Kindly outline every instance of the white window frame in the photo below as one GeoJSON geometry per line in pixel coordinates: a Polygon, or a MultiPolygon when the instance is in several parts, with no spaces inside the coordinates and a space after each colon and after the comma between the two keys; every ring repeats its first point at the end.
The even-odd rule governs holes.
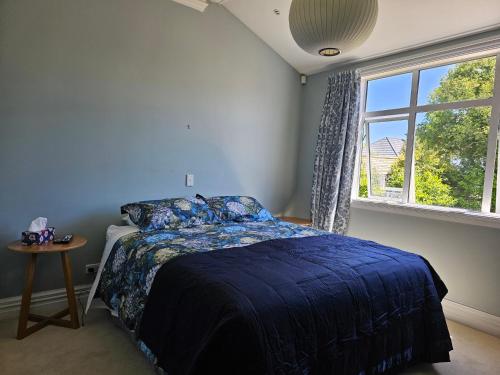
{"type": "MultiPolygon", "coordinates": [[[[496,177],[497,194],[495,204],[497,214],[490,212],[493,189],[497,147],[500,147],[500,35],[476,41],[472,43],[464,43],[450,47],[444,48],[416,56],[410,56],[405,59],[367,67],[359,70],[361,78],[361,89],[359,132],[355,169],[351,199],[353,206],[375,210],[394,212],[416,216],[422,216],[444,220],[489,226],[500,228],[500,170],[496,177]],[[416,114],[422,112],[476,107],[491,106],[491,112],[482,203],[480,212],[462,209],[415,204],[415,194],[412,190],[414,174],[414,149],[416,114]],[[369,123],[398,120],[408,120],[407,149],[407,154],[412,156],[406,158],[402,201],[398,202],[377,197],[371,196],[370,185],[370,175],[368,169],[368,198],[359,198],[359,181],[360,175],[363,131],[369,128],[369,123]],[[447,103],[418,105],[417,100],[419,81],[419,71],[425,69],[477,59],[496,55],[495,79],[493,97],[485,99],[478,99],[447,103]],[[405,73],[412,73],[412,83],[409,107],[377,111],[365,112],[368,81],[405,73]]],[[[498,152],[498,163],[500,167],[500,152],[498,152]]]]}

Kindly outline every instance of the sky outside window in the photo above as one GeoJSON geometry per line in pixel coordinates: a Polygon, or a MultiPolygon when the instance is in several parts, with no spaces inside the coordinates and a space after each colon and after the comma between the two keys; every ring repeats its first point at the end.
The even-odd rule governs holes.
{"type": "Polygon", "coordinates": [[[417,105],[429,104],[429,97],[433,90],[439,87],[442,78],[445,77],[449,70],[456,66],[453,64],[451,65],[443,66],[430,69],[423,70],[420,72],[419,85],[417,105]]]}
{"type": "Polygon", "coordinates": [[[410,103],[412,76],[411,72],[384,78],[368,81],[367,101],[366,108],[367,112],[399,108],[408,107],[410,103]]]}
{"type": "Polygon", "coordinates": [[[403,120],[399,121],[390,121],[386,122],[374,123],[370,124],[370,142],[372,143],[377,141],[385,137],[393,138],[406,139],[406,137],[408,124],[407,120],[403,120]]]}

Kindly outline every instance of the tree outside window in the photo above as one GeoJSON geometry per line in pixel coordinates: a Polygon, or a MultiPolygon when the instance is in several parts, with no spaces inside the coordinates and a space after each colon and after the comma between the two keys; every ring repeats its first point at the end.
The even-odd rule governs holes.
{"type": "MultiPolygon", "coordinates": [[[[463,208],[480,211],[482,203],[491,112],[491,106],[478,106],[466,108],[438,110],[430,112],[416,113],[414,151],[414,171],[411,180],[414,202],[418,204],[463,208]]],[[[490,57],[457,64],[447,68],[446,73],[442,75],[437,85],[425,97],[420,94],[425,92],[422,81],[426,79],[427,72],[420,70],[419,105],[457,102],[491,97],[493,92],[496,58],[490,57]]],[[[404,136],[404,144],[398,156],[393,160],[389,170],[385,175],[385,186],[403,189],[405,174],[406,148],[406,135],[404,136]]],[[[364,139],[360,165],[359,196],[368,198],[368,141],[364,139]]],[[[493,191],[492,207],[495,200],[496,191],[493,191]]],[[[370,151],[375,142],[370,142],[370,151]]],[[[370,154],[371,165],[374,160],[370,154]]],[[[372,178],[372,196],[374,187],[372,178]]],[[[366,130],[362,136],[367,137],[366,130]]]]}

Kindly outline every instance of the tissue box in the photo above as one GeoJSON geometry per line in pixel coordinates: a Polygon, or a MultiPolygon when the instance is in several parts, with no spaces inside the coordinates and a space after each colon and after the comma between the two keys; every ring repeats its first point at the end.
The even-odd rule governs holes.
{"type": "Polygon", "coordinates": [[[49,227],[39,232],[32,232],[28,231],[22,232],[22,241],[21,241],[23,245],[40,245],[45,244],[54,239],[55,227],[49,227]]]}

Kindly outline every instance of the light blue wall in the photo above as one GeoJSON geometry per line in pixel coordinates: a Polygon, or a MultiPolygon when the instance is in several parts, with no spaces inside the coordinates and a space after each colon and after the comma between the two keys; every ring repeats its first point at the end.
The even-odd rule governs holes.
{"type": "MultiPolygon", "coordinates": [[[[121,204],[133,200],[185,195],[197,192],[208,194],[252,194],[277,213],[289,203],[289,214],[308,216],[315,142],[328,72],[312,76],[302,91],[296,72],[268,47],[221,7],[211,6],[202,14],[167,0],[0,0],[0,298],[21,294],[26,256],[6,251],[5,244],[18,237],[33,217],[44,215],[61,232],[78,232],[90,238],[87,248],[72,253],[76,285],[92,281],[84,275],[84,264],[98,261],[102,250],[106,225],[119,222],[118,210],[121,204]],[[195,188],[184,188],[184,173],[195,173],[195,188]]],[[[456,301],[500,316],[500,275],[500,231],[491,229],[354,209],[349,234],[422,253],[434,263],[450,289],[449,297],[456,301]]],[[[59,288],[63,285],[58,256],[42,256],[36,275],[36,290],[59,288]]]]}
{"type": "MultiPolygon", "coordinates": [[[[421,254],[430,260],[449,288],[448,298],[454,301],[500,317],[500,234],[500,230],[488,228],[372,211],[353,207],[348,234],[353,236],[371,240],[421,254]]],[[[288,207],[288,214],[303,217],[309,217],[314,155],[317,135],[326,89],[328,75],[336,71],[332,70],[310,76],[302,94],[302,103],[299,153],[300,157],[297,166],[297,184],[295,194],[288,207]]],[[[343,67],[340,69],[351,69],[399,58],[422,51],[417,51],[343,67]]],[[[498,30],[480,36],[500,34],[498,30]]],[[[461,40],[473,40],[478,36],[461,40]]],[[[436,47],[429,47],[424,50],[431,50],[436,47]]]]}
{"type": "MultiPolygon", "coordinates": [[[[99,261],[107,225],[119,222],[119,206],[128,201],[194,194],[253,194],[274,212],[282,210],[290,199],[295,182],[301,88],[297,72],[222,7],[210,5],[204,14],[166,0],[0,0],[0,298],[21,294],[26,256],[6,251],[5,244],[17,238],[35,216],[46,216],[59,232],[81,233],[89,238],[89,246],[72,254],[76,285],[92,281],[84,275],[84,264],[99,261]],[[187,171],[195,174],[195,188],[184,188],[184,176],[187,171]]],[[[42,255],[36,275],[36,290],[54,289],[63,286],[59,257],[42,255]]]]}

